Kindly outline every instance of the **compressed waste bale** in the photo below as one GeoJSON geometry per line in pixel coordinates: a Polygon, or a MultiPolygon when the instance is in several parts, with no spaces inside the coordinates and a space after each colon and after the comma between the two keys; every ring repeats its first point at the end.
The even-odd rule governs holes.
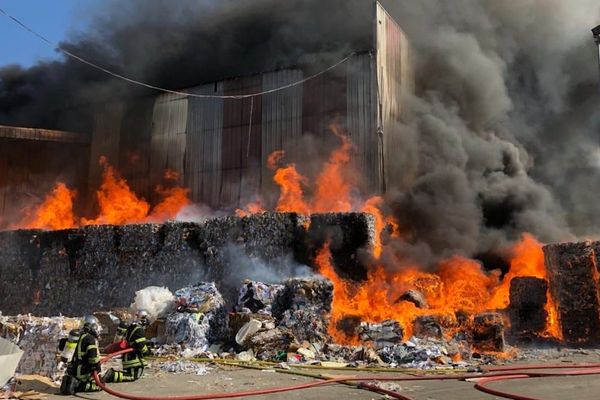
{"type": "Polygon", "coordinates": [[[257,359],[266,360],[274,359],[280,351],[287,351],[289,346],[294,340],[294,335],[287,329],[276,328],[269,330],[264,330],[256,333],[248,339],[246,341],[248,346],[254,353],[257,359]]]}
{"type": "Polygon", "coordinates": [[[14,317],[8,316],[0,316],[1,333],[9,333],[5,338],[19,346],[25,352],[17,369],[17,373],[24,374],[34,374],[48,377],[57,382],[64,372],[64,366],[59,365],[57,356],[59,339],[67,337],[69,330],[78,328],[80,324],[80,319],[60,317],[44,317],[18,316],[14,317]]]}
{"type": "Polygon", "coordinates": [[[490,352],[503,352],[505,344],[504,337],[504,323],[501,314],[490,312],[475,315],[473,322],[473,347],[479,351],[490,352]]]}
{"type": "Polygon", "coordinates": [[[312,214],[310,218],[310,224],[307,234],[307,251],[309,255],[309,260],[313,260],[318,250],[328,242],[334,266],[336,270],[341,276],[355,280],[366,280],[366,267],[364,262],[372,251],[376,233],[374,216],[366,213],[350,212],[348,213],[334,213],[312,214]]]}
{"type": "Polygon", "coordinates": [[[394,303],[398,303],[404,301],[410,302],[414,304],[418,308],[427,308],[429,307],[425,297],[420,291],[416,290],[408,290],[402,294],[394,303]]]}
{"type": "Polygon", "coordinates": [[[273,303],[273,316],[277,319],[279,327],[288,328],[299,341],[318,342],[325,342],[329,340],[328,330],[329,322],[329,316],[333,295],[333,284],[328,280],[317,278],[294,278],[285,281],[283,290],[279,291],[273,303]]]}
{"type": "Polygon", "coordinates": [[[545,279],[530,277],[516,277],[511,280],[510,287],[510,302],[508,312],[511,324],[511,331],[516,334],[539,334],[543,332],[546,325],[547,313],[545,309],[548,285],[545,279]]]}
{"type": "Polygon", "coordinates": [[[0,311],[6,314],[18,314],[28,312],[32,304],[34,281],[33,270],[25,258],[24,254],[28,245],[30,231],[8,231],[4,232],[0,232],[0,286],[0,311]]]}
{"type": "Polygon", "coordinates": [[[371,344],[376,349],[380,349],[384,347],[392,346],[401,342],[403,337],[404,331],[403,326],[397,321],[391,320],[387,320],[380,323],[368,323],[364,322],[360,324],[359,331],[359,337],[362,342],[371,344]]]}
{"type": "Polygon", "coordinates": [[[165,329],[167,343],[176,343],[181,344],[188,348],[206,352],[210,343],[220,341],[226,337],[228,328],[227,323],[227,311],[225,307],[225,301],[213,282],[202,282],[196,285],[180,289],[175,292],[178,310],[167,317],[165,329]]]}
{"type": "Polygon", "coordinates": [[[117,236],[118,251],[121,257],[128,255],[133,254],[147,258],[156,254],[161,246],[161,232],[162,224],[133,224],[118,226],[114,229],[117,236]]]}
{"type": "Polygon", "coordinates": [[[276,259],[290,253],[294,252],[299,243],[301,243],[305,233],[305,226],[309,222],[308,217],[295,213],[285,213],[267,212],[247,215],[241,218],[241,225],[243,241],[245,244],[245,250],[247,255],[253,257],[259,257],[266,260],[276,259]]]}
{"type": "Polygon", "coordinates": [[[550,288],[553,298],[557,305],[564,340],[569,343],[578,344],[592,344],[600,341],[600,306],[597,264],[600,253],[597,242],[580,242],[578,243],[569,243],[551,244],[543,247],[550,288]]]}
{"type": "Polygon", "coordinates": [[[439,339],[443,338],[444,330],[442,324],[442,317],[435,315],[422,315],[416,317],[413,324],[413,335],[420,338],[434,338],[439,339]]]}

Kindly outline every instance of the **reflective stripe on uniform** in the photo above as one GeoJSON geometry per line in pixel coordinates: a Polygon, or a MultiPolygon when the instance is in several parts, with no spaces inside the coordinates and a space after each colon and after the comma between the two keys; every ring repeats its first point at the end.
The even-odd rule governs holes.
{"type": "Polygon", "coordinates": [[[142,337],[137,339],[133,342],[136,343],[140,343],[146,341],[146,338],[144,337],[142,337]]]}

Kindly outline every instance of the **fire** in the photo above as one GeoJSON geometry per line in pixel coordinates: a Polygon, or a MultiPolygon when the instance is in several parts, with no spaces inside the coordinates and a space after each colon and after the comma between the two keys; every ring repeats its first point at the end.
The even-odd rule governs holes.
{"type": "Polygon", "coordinates": [[[341,146],[333,151],[330,155],[329,159],[325,164],[322,171],[316,179],[316,192],[313,201],[312,212],[345,212],[352,211],[352,205],[350,201],[350,194],[353,186],[349,180],[350,176],[345,176],[344,171],[347,167],[350,161],[350,154],[355,148],[350,139],[342,133],[337,125],[333,124],[329,127],[335,135],[342,141],[341,146]]]}
{"type": "Polygon", "coordinates": [[[30,209],[26,211],[26,216],[22,222],[11,227],[11,229],[42,229],[53,230],[73,228],[77,225],[73,210],[73,201],[76,196],[76,192],[69,189],[64,183],[60,182],[55,185],[53,190],[46,196],[42,204],[34,209],[30,209]]]}
{"type": "MultiPolygon", "coordinates": [[[[130,188],[126,180],[120,176],[114,168],[110,165],[105,157],[100,157],[100,163],[103,167],[103,181],[96,194],[99,210],[98,216],[89,219],[76,217],[73,211],[73,202],[76,196],[76,192],[68,188],[66,184],[58,182],[52,191],[46,197],[43,203],[34,209],[28,209],[22,221],[9,227],[11,229],[46,229],[51,230],[73,228],[80,226],[96,224],[125,224],[151,222],[158,223],[175,218],[183,208],[192,203],[189,199],[189,189],[176,186],[166,187],[160,185],[155,189],[162,199],[153,209],[145,199],[137,196],[130,188]]],[[[167,170],[164,176],[165,180],[178,180],[179,176],[176,172],[167,170]]]]}
{"type": "Polygon", "coordinates": [[[132,223],[140,223],[145,221],[150,209],[150,204],[143,199],[137,197],[130,189],[125,179],[118,176],[105,157],[101,157],[100,162],[104,169],[103,176],[103,181],[98,191],[96,192],[100,213],[96,219],[88,219],[82,218],[81,225],[104,224],[113,224],[118,225],[132,223]]]}
{"type": "MultiPolygon", "coordinates": [[[[334,285],[334,293],[329,334],[339,343],[354,344],[358,342],[357,336],[338,328],[347,316],[357,317],[363,322],[379,322],[389,319],[399,321],[405,329],[405,338],[412,336],[414,320],[421,315],[438,316],[445,324],[445,335],[452,336],[460,327],[457,321],[457,311],[471,315],[508,306],[508,289],[513,278],[520,276],[532,276],[546,278],[541,245],[533,236],[526,234],[514,247],[510,270],[501,281],[497,273],[486,273],[479,262],[463,257],[455,256],[441,262],[435,273],[424,272],[419,266],[409,266],[394,272],[388,271],[378,264],[369,271],[366,281],[358,283],[346,281],[338,276],[331,263],[328,244],[318,252],[315,262],[320,274],[332,281],[334,285]],[[428,308],[419,308],[410,301],[398,301],[400,296],[410,289],[417,290],[423,294],[428,304],[428,308]]],[[[561,339],[560,331],[557,322],[555,306],[550,296],[546,308],[549,314],[545,335],[561,339]]]]}
{"type": "Polygon", "coordinates": [[[161,195],[162,199],[161,202],[154,207],[147,219],[148,222],[160,222],[176,218],[177,214],[187,205],[192,204],[188,196],[189,192],[189,189],[180,187],[164,188],[159,185],[155,190],[161,195]]]}

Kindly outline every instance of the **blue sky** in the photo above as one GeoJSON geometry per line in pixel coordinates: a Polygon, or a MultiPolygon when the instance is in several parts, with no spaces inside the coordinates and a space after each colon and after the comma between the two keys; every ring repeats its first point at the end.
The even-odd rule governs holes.
{"type": "MultiPolygon", "coordinates": [[[[0,7],[53,42],[58,42],[66,38],[69,34],[85,27],[91,20],[92,9],[96,9],[102,0],[0,0],[0,7]]],[[[41,60],[50,60],[63,58],[46,44],[17,25],[11,20],[0,14],[0,66],[11,64],[19,64],[25,66],[29,66],[41,60]]]]}

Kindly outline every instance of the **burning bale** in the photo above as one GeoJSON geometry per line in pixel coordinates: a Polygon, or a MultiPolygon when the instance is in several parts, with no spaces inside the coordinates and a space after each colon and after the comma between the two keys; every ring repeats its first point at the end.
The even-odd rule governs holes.
{"type": "Polygon", "coordinates": [[[550,285],[552,295],[557,304],[563,337],[566,342],[577,344],[591,344],[600,342],[600,310],[598,258],[600,254],[600,242],[581,242],[579,243],[564,243],[547,245],[543,247],[550,285]]]}
{"type": "Polygon", "coordinates": [[[444,331],[442,325],[442,317],[433,315],[423,315],[416,318],[413,324],[413,336],[421,338],[430,338],[443,339],[444,331]]]}
{"type": "Polygon", "coordinates": [[[475,350],[483,352],[503,352],[505,347],[504,334],[504,322],[501,314],[497,313],[490,312],[479,314],[474,316],[473,327],[472,345],[475,350]]]}
{"type": "Polygon", "coordinates": [[[325,342],[329,340],[328,329],[333,293],[333,286],[330,281],[318,278],[311,279],[305,278],[288,279],[284,284],[284,289],[279,292],[273,303],[273,315],[278,322],[278,328],[289,328],[298,341],[319,342],[325,342]]]}
{"type": "Polygon", "coordinates": [[[548,315],[545,309],[548,285],[546,280],[533,277],[519,277],[512,279],[510,289],[510,303],[508,311],[511,324],[511,331],[515,334],[519,335],[536,336],[544,332],[548,315]]]}
{"type": "Polygon", "coordinates": [[[359,329],[359,338],[363,343],[372,345],[375,349],[380,349],[388,346],[392,346],[401,342],[404,334],[404,330],[401,324],[398,321],[388,320],[380,323],[361,323],[359,329]]]}
{"type": "Polygon", "coordinates": [[[365,260],[369,257],[370,252],[375,242],[376,233],[374,216],[366,213],[349,212],[351,213],[335,213],[313,214],[310,218],[310,224],[307,235],[308,243],[308,253],[312,261],[318,250],[326,243],[329,243],[332,258],[337,271],[343,277],[355,280],[362,280],[366,278],[365,260]]]}

